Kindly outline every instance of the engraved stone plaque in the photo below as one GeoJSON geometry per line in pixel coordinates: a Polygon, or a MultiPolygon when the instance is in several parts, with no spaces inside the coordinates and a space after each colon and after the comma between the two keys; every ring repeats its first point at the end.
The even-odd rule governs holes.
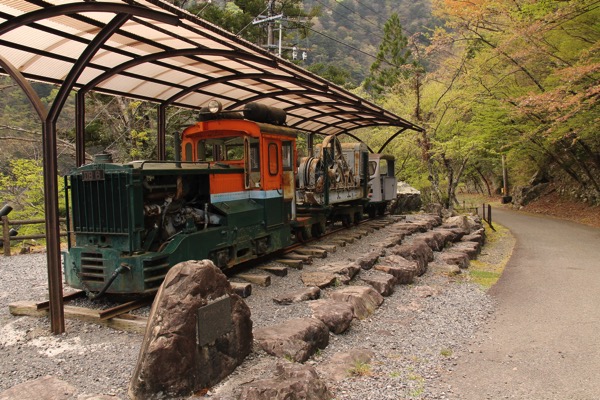
{"type": "Polygon", "coordinates": [[[204,346],[213,342],[219,337],[231,331],[232,330],[231,307],[231,301],[229,296],[225,296],[198,309],[197,316],[197,345],[204,346]]]}

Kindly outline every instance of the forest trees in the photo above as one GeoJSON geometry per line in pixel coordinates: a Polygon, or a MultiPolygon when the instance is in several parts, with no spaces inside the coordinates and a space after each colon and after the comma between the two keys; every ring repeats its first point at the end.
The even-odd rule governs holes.
{"type": "MultiPolygon", "coordinates": [[[[600,137],[597,130],[599,117],[598,104],[600,69],[600,10],[595,1],[581,0],[574,1],[480,0],[469,2],[450,0],[435,0],[434,7],[435,13],[446,21],[446,29],[437,31],[431,49],[432,53],[444,61],[444,68],[437,71],[452,69],[456,71],[451,92],[463,90],[474,112],[464,128],[473,130],[474,134],[486,136],[490,143],[483,148],[489,154],[505,154],[511,169],[511,175],[523,184],[537,170],[542,170],[558,179],[569,180],[580,188],[577,192],[592,202],[600,202],[598,182],[600,174],[600,137]],[[452,56],[443,57],[443,51],[452,56]]],[[[480,166],[486,164],[485,156],[477,158],[480,166]]]]}
{"type": "MultiPolygon", "coordinates": [[[[418,124],[425,128],[424,132],[415,133],[411,141],[417,146],[422,166],[421,172],[426,174],[433,201],[443,204],[447,208],[452,208],[456,198],[455,192],[462,177],[472,152],[476,146],[472,137],[466,138],[464,119],[471,115],[466,105],[456,94],[456,90],[447,95],[453,84],[452,80],[445,86],[438,81],[433,73],[425,74],[423,55],[426,49],[417,40],[418,34],[409,38],[403,35],[402,28],[397,14],[393,14],[384,26],[384,35],[376,60],[371,67],[371,73],[365,81],[365,88],[373,92],[388,108],[397,109],[397,103],[411,104],[410,108],[400,108],[399,115],[411,114],[418,124]]],[[[411,151],[404,147],[403,151],[411,151]]],[[[396,155],[402,159],[401,154],[396,155]]]]}
{"type": "MultiPolygon", "coordinates": [[[[475,182],[489,193],[499,186],[501,156],[505,154],[513,183],[524,185],[536,171],[541,170],[561,181],[567,186],[574,186],[579,196],[593,203],[600,203],[600,145],[598,99],[600,91],[600,10],[595,1],[474,0],[469,2],[454,0],[434,0],[433,11],[444,24],[435,29],[427,46],[420,46],[410,37],[405,43],[398,33],[396,44],[403,43],[410,49],[396,59],[403,67],[379,76],[394,78],[374,80],[382,85],[379,101],[400,115],[411,114],[427,131],[411,139],[420,147],[421,161],[435,199],[450,207],[460,178],[475,182]],[[415,73],[408,73],[417,60],[428,69],[417,79],[415,73]]],[[[390,47],[384,39],[380,48],[380,55],[390,47]]],[[[380,68],[376,61],[372,71],[380,68]]]]}

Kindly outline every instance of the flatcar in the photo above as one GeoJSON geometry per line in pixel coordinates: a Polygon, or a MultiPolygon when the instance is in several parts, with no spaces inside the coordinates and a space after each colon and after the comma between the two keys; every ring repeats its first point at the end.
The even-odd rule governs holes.
{"type": "Polygon", "coordinates": [[[339,221],[348,226],[359,221],[375,193],[370,190],[368,148],[362,143],[342,144],[336,136],[329,136],[307,156],[298,157],[296,142],[300,132],[285,126],[285,112],[255,103],[246,106],[242,115],[222,112],[218,104],[201,114],[200,120],[176,136],[176,146],[180,149],[174,161],[137,161],[124,164],[113,163],[107,155],[101,155],[90,164],[79,167],[65,177],[70,217],[69,246],[63,257],[65,277],[70,286],[83,289],[94,296],[105,294],[126,295],[150,295],[156,292],[169,269],[179,262],[192,259],[210,259],[222,269],[274,252],[299,241],[323,234],[327,223],[339,221]]]}

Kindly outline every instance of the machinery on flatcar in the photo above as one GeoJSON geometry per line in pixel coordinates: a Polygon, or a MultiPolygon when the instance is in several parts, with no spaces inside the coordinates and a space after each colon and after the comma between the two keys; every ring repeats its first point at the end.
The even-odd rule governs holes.
{"type": "Polygon", "coordinates": [[[299,131],[284,126],[285,111],[253,103],[246,106],[242,115],[221,112],[218,106],[201,116],[201,120],[176,137],[176,144],[181,150],[174,161],[139,161],[118,165],[105,156],[77,169],[65,178],[70,207],[72,238],[64,257],[65,278],[69,285],[96,294],[148,295],[156,292],[171,266],[189,259],[210,259],[222,269],[274,252],[291,244],[324,233],[327,222],[340,221],[346,226],[361,219],[369,200],[368,148],[363,144],[342,144],[336,136],[329,136],[308,156],[297,159],[296,141],[299,131]]]}

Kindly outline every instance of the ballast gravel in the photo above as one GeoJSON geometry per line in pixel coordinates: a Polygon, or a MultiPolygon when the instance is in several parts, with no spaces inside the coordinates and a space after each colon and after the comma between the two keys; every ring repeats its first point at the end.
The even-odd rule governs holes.
{"type": "MultiPolygon", "coordinates": [[[[452,399],[452,387],[442,383],[441,377],[453,370],[457,356],[472,342],[475,332],[483,326],[494,310],[493,300],[478,286],[469,282],[468,271],[454,278],[429,270],[423,276],[415,278],[414,284],[396,286],[395,290],[371,316],[364,320],[354,320],[349,330],[339,335],[331,334],[329,345],[306,362],[319,370],[334,354],[355,349],[366,349],[373,352],[374,358],[342,381],[326,381],[335,399],[380,400],[385,399],[452,399]]],[[[14,316],[9,313],[9,303],[26,300],[41,301],[48,297],[46,254],[29,254],[0,258],[0,392],[26,381],[50,375],[67,382],[76,388],[74,399],[83,400],[102,395],[127,400],[127,387],[135,365],[142,340],[141,334],[120,331],[94,324],[66,319],[66,334],[54,336],[50,332],[48,318],[14,316]]],[[[276,324],[291,318],[310,317],[312,312],[305,302],[281,306],[272,301],[274,297],[302,287],[301,272],[290,268],[287,278],[272,276],[270,287],[253,286],[253,293],[246,301],[250,307],[254,328],[276,324]]],[[[240,384],[267,376],[278,361],[287,362],[255,350],[233,374],[203,396],[198,395],[194,398],[235,399],[240,384]]],[[[328,263],[353,260],[378,247],[390,234],[383,228],[345,247],[340,247],[324,259],[314,259],[312,265],[304,265],[304,271],[310,271],[328,263]]],[[[484,257],[504,257],[505,253],[496,256],[493,249],[484,248],[484,257]]],[[[322,290],[321,297],[325,297],[334,287],[322,290]]],[[[92,307],[86,299],[76,305],[92,307]]],[[[148,312],[147,308],[136,311],[140,315],[148,312]]],[[[356,278],[349,284],[364,284],[356,278]]],[[[249,272],[266,273],[258,269],[249,272]]]]}

